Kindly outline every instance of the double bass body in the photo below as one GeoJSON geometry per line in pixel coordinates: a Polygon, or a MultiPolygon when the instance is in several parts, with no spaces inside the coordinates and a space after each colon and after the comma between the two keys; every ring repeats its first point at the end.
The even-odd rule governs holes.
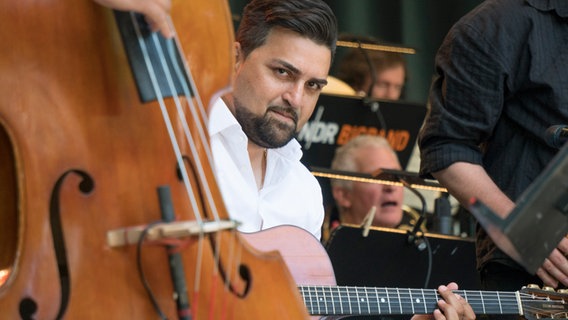
{"type": "MultiPolygon", "coordinates": [[[[213,176],[211,166],[202,152],[209,146],[207,141],[187,141],[182,134],[182,118],[173,121],[182,153],[189,155],[189,144],[194,143],[203,158],[197,162],[188,155],[187,166],[192,173],[198,162],[207,174],[207,182],[192,174],[190,181],[200,212],[192,210],[187,192],[177,173],[176,160],[157,102],[141,104],[111,11],[86,0],[11,1],[1,0],[0,7],[4,17],[0,21],[0,178],[0,268],[9,274],[0,287],[0,316],[7,319],[152,319],[158,317],[139,276],[136,263],[137,255],[135,246],[112,248],[107,244],[106,235],[109,230],[148,224],[161,218],[156,188],[166,185],[170,187],[177,220],[213,219],[210,213],[213,207],[218,208],[221,218],[228,218],[213,176]],[[213,202],[204,200],[201,190],[205,184],[211,187],[213,202]]],[[[260,254],[243,243],[236,232],[228,230],[188,240],[181,252],[194,319],[251,319],[274,314],[293,319],[307,317],[295,285],[278,254],[260,254]]],[[[232,26],[225,1],[195,1],[173,0],[172,16],[187,62],[191,67],[205,107],[221,92],[229,89],[232,69],[232,26]]],[[[177,317],[166,249],[161,245],[143,245],[141,260],[144,273],[158,304],[169,320],[177,317]]],[[[205,119],[187,116],[191,129],[204,125],[205,119]]]]}

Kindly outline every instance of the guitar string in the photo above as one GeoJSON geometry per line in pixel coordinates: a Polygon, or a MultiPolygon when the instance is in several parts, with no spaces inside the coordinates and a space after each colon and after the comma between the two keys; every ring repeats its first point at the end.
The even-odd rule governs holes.
{"type": "MultiPolygon", "coordinates": [[[[497,297],[505,297],[509,296],[510,300],[516,302],[512,304],[515,305],[517,300],[516,293],[492,291],[482,291],[454,290],[455,293],[467,296],[468,292],[471,297],[467,301],[479,304],[483,304],[487,305],[492,304],[498,304],[494,302],[486,302],[482,296],[475,298],[476,295],[493,295],[497,297]]],[[[300,290],[303,292],[313,292],[326,294],[324,293],[327,287],[333,297],[333,293],[332,289],[336,289],[337,297],[341,298],[342,291],[345,293],[349,294],[353,292],[368,290],[368,287],[334,287],[328,288],[328,286],[299,286],[300,290]]],[[[419,294],[423,294],[426,299],[435,297],[435,301],[439,299],[437,292],[433,288],[431,293],[424,289],[401,289],[408,292],[402,294],[406,297],[412,298],[416,296],[415,291],[421,292],[419,294]]],[[[521,298],[527,298],[533,300],[539,300],[539,299],[548,301],[547,298],[524,293],[520,293],[521,298]]],[[[400,294],[400,289],[392,288],[375,288],[378,290],[382,290],[385,295],[390,295],[389,291],[398,290],[396,295],[400,294]]]]}
{"type": "MultiPolygon", "coordinates": [[[[326,287],[331,295],[332,299],[328,299],[333,306],[336,302],[350,303],[352,299],[360,299],[358,294],[353,295],[353,292],[362,291],[368,291],[369,287],[350,287],[316,286],[299,286],[301,293],[309,293],[308,298],[304,297],[306,304],[312,306],[317,305],[320,310],[322,302],[319,299],[319,293],[325,294],[326,287]],[[347,302],[342,298],[344,293],[348,293],[349,298],[347,302]],[[337,294],[334,296],[332,288],[336,288],[337,294]],[[315,292],[315,298],[312,297],[312,292],[315,292]]],[[[454,292],[463,296],[471,296],[467,301],[474,306],[480,306],[484,307],[493,305],[492,310],[496,310],[495,303],[486,301],[483,296],[487,297],[494,296],[498,298],[504,298],[504,302],[498,305],[502,315],[503,313],[502,306],[511,311],[506,312],[510,312],[518,310],[518,303],[516,293],[491,291],[479,291],[455,290],[454,292]]],[[[403,289],[402,296],[412,302],[408,303],[403,300],[398,303],[408,310],[410,305],[419,304],[426,306],[426,301],[430,301],[434,305],[440,298],[435,290],[415,289],[403,289]],[[422,296],[422,300],[413,301],[417,295],[422,296]]],[[[378,288],[374,288],[375,291],[382,290],[385,295],[383,298],[390,302],[390,292],[395,291],[398,296],[401,292],[400,289],[378,288]]],[[[530,294],[520,293],[521,299],[526,302],[528,299],[533,300],[543,300],[550,301],[545,298],[535,296],[530,294]]],[[[376,299],[366,300],[370,304],[375,304],[380,311],[381,304],[386,304],[387,302],[379,302],[381,297],[378,294],[376,299]]],[[[558,301],[558,305],[562,306],[562,301],[558,301]]],[[[326,310],[329,306],[324,303],[326,310]]],[[[388,312],[392,315],[392,309],[388,312]]],[[[546,312],[544,309],[539,312],[546,312]]]]}

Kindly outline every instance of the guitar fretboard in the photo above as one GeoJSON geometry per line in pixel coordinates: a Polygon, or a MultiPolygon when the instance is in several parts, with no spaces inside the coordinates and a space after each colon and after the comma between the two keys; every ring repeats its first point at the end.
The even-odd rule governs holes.
{"type": "MultiPolygon", "coordinates": [[[[300,286],[299,289],[310,315],[398,315],[431,314],[437,307],[437,301],[443,298],[433,289],[413,289],[389,288],[334,286],[300,286]]],[[[521,306],[521,294],[516,292],[455,290],[454,292],[465,298],[472,307],[476,314],[513,314],[518,315],[523,313],[521,306]]]]}

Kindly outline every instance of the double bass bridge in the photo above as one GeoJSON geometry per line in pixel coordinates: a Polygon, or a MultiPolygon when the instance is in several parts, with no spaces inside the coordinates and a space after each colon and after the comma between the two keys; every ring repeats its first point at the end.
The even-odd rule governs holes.
{"type": "Polygon", "coordinates": [[[199,223],[195,221],[163,222],[157,223],[153,225],[143,225],[123,228],[111,230],[107,232],[107,244],[111,247],[118,247],[135,244],[139,242],[144,235],[144,241],[156,241],[164,239],[182,238],[217,232],[224,230],[236,229],[240,223],[234,220],[221,220],[217,221],[208,221],[199,223]]]}

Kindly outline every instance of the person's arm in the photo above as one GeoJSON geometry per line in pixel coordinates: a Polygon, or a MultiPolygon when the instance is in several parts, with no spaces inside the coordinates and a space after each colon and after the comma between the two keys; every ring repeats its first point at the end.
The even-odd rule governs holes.
{"type": "MultiPolygon", "coordinates": [[[[518,43],[518,48],[525,44],[524,38],[516,38],[500,44],[494,40],[499,38],[499,31],[517,28],[515,21],[509,20],[507,25],[497,28],[493,25],[494,19],[474,20],[477,16],[472,16],[452,28],[440,48],[436,57],[436,69],[439,74],[435,79],[431,88],[429,100],[431,109],[420,134],[420,146],[422,155],[421,174],[431,174],[443,185],[449,189],[450,193],[467,208],[472,197],[481,201],[501,217],[506,217],[516,204],[500,190],[482,167],[482,154],[481,147],[493,134],[503,111],[508,79],[515,74],[518,61],[510,57],[519,51],[512,43],[518,43]],[[482,29],[475,26],[482,25],[482,29]]],[[[537,274],[546,285],[556,287],[560,282],[568,286],[568,261],[564,255],[568,253],[568,241],[563,239],[544,262],[537,274]]],[[[491,16],[495,12],[486,8],[484,14],[491,16]]]]}
{"type": "MultiPolygon", "coordinates": [[[[502,218],[505,218],[514,207],[515,203],[506,196],[496,185],[491,179],[483,168],[479,165],[461,162],[458,162],[451,165],[447,168],[433,173],[432,174],[464,207],[468,207],[470,199],[474,197],[486,205],[494,212],[502,218]]],[[[556,248],[544,262],[542,266],[537,271],[537,275],[547,286],[557,287],[559,282],[568,286],[568,261],[565,255],[568,255],[568,238],[563,238],[556,248]]]]}
{"type": "Polygon", "coordinates": [[[449,193],[453,195],[466,209],[469,205],[469,201],[474,197],[489,207],[494,212],[502,218],[505,218],[514,207],[515,203],[502,192],[493,181],[482,166],[475,164],[463,162],[456,162],[445,169],[431,173],[437,180],[448,189],[449,193]]]}
{"type": "Polygon", "coordinates": [[[413,320],[426,320],[430,319],[441,320],[472,320],[477,318],[470,304],[460,296],[453,293],[453,290],[458,290],[458,285],[453,282],[444,287],[443,285],[438,287],[438,292],[443,299],[438,301],[438,309],[435,310],[432,315],[417,315],[411,318],[413,320]]]}
{"type": "Polygon", "coordinates": [[[169,38],[174,37],[174,32],[170,25],[169,13],[171,6],[171,0],[94,0],[95,2],[113,9],[128,11],[134,11],[143,14],[147,22],[153,31],[159,31],[164,37],[169,38]]]}

